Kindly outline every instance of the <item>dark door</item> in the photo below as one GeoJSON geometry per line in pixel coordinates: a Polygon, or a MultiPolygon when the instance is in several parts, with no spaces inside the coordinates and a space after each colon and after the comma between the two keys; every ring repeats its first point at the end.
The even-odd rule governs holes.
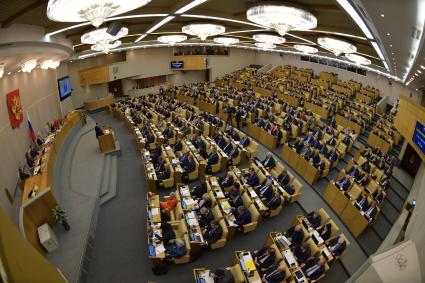
{"type": "Polygon", "coordinates": [[[206,69],[205,72],[205,82],[209,82],[210,80],[210,69],[206,69]]]}
{"type": "Polygon", "coordinates": [[[413,177],[415,177],[420,165],[422,161],[420,157],[410,144],[408,144],[405,153],[401,162],[401,167],[413,177]]]}
{"type": "Polygon", "coordinates": [[[114,81],[108,82],[108,88],[109,92],[113,94],[115,97],[119,97],[124,96],[123,91],[122,82],[121,78],[120,80],[116,80],[114,81]]]}

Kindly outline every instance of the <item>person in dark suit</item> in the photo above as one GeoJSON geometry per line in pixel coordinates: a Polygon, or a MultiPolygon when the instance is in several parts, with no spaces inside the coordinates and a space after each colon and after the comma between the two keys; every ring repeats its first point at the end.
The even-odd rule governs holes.
{"type": "Polygon", "coordinates": [[[186,253],[186,249],[185,242],[183,239],[173,239],[175,240],[171,240],[169,244],[165,245],[166,252],[166,256],[171,259],[175,259],[183,257],[186,253]]]}
{"type": "Polygon", "coordinates": [[[256,193],[263,202],[266,202],[272,198],[273,192],[272,181],[269,179],[268,178],[264,185],[261,186],[256,188],[255,191],[256,193]]]}
{"type": "Polygon", "coordinates": [[[383,200],[384,196],[383,190],[382,187],[378,187],[376,191],[372,194],[373,199],[379,203],[383,200]]]}
{"type": "Polygon", "coordinates": [[[317,231],[322,239],[325,241],[329,239],[331,235],[332,231],[332,225],[329,223],[328,223],[317,229],[317,231]]]}
{"type": "Polygon", "coordinates": [[[386,176],[385,176],[379,181],[379,185],[383,187],[384,189],[388,189],[388,188],[390,184],[390,177],[386,176]]]}
{"type": "Polygon", "coordinates": [[[173,151],[175,152],[178,152],[182,150],[182,142],[181,138],[178,138],[176,142],[173,147],[173,151]]]}
{"type": "Polygon", "coordinates": [[[294,188],[294,184],[287,184],[287,185],[282,187],[289,195],[293,195],[296,191],[295,186],[294,188]]]}
{"type": "Polygon", "coordinates": [[[302,242],[304,238],[304,234],[301,223],[297,225],[290,228],[286,231],[285,235],[291,243],[291,246],[294,247],[299,246],[302,242]]]}
{"type": "Polygon", "coordinates": [[[200,225],[202,229],[203,228],[207,227],[214,218],[213,214],[210,208],[206,207],[203,207],[200,209],[199,224],[200,225]]]}
{"type": "Polygon", "coordinates": [[[257,175],[252,167],[251,166],[248,170],[248,172],[245,177],[246,177],[246,184],[250,186],[255,187],[259,185],[259,179],[258,175],[257,175]]]}
{"type": "Polygon", "coordinates": [[[210,195],[208,193],[204,193],[202,197],[197,203],[197,212],[201,211],[199,210],[205,207],[206,208],[211,208],[212,206],[212,201],[210,195]]]}
{"type": "Polygon", "coordinates": [[[223,268],[218,268],[211,271],[210,272],[210,276],[213,278],[214,282],[215,283],[233,283],[235,282],[233,274],[228,270],[223,268]]]}
{"type": "Polygon", "coordinates": [[[283,169],[282,173],[278,176],[277,181],[279,185],[283,187],[287,185],[289,183],[290,179],[290,177],[286,170],[287,169],[283,169]]]}
{"type": "Polygon", "coordinates": [[[363,195],[359,195],[356,200],[356,203],[361,210],[364,210],[367,206],[368,208],[369,204],[368,199],[366,194],[361,194],[363,195]]]}
{"type": "Polygon", "coordinates": [[[269,170],[270,169],[274,168],[275,167],[275,163],[276,163],[274,158],[272,156],[270,152],[269,151],[266,155],[265,159],[260,163],[265,167],[265,168],[269,170]]]}
{"type": "Polygon", "coordinates": [[[264,203],[266,207],[270,210],[272,210],[276,209],[281,205],[282,201],[282,200],[278,191],[275,191],[272,197],[264,203]]]}
{"type": "Polygon", "coordinates": [[[204,238],[208,245],[212,244],[218,241],[221,237],[223,232],[221,227],[217,221],[213,219],[207,227],[203,234],[204,238]]]}
{"type": "Polygon", "coordinates": [[[369,205],[363,209],[364,213],[365,216],[371,221],[373,221],[375,219],[377,212],[377,203],[376,201],[372,201],[371,205],[369,205]]]}
{"type": "Polygon", "coordinates": [[[301,264],[306,262],[310,256],[311,254],[311,250],[308,244],[307,243],[303,243],[298,246],[295,246],[293,250],[293,251],[298,263],[301,264]]]}
{"type": "Polygon", "coordinates": [[[327,246],[329,250],[332,254],[334,256],[339,256],[343,253],[346,248],[346,242],[344,238],[340,235],[332,239],[327,242],[327,246]]]}
{"type": "Polygon", "coordinates": [[[201,199],[204,194],[207,193],[207,187],[204,185],[200,183],[198,185],[194,186],[192,190],[190,191],[191,193],[192,198],[197,199],[201,199]]]}
{"type": "Polygon", "coordinates": [[[321,218],[320,214],[316,211],[314,211],[307,214],[306,218],[313,228],[315,228],[315,229],[319,227],[321,223],[321,218]]]}
{"type": "Polygon", "coordinates": [[[240,227],[251,222],[251,216],[249,211],[246,207],[242,206],[240,206],[233,210],[233,214],[235,217],[235,224],[239,226],[240,227]]]}
{"type": "Polygon", "coordinates": [[[281,282],[285,279],[286,275],[286,265],[282,262],[278,263],[277,263],[271,267],[265,272],[264,273],[261,278],[262,282],[273,283],[277,283],[281,282]]]}
{"type": "Polygon", "coordinates": [[[163,173],[161,172],[165,171],[166,166],[164,165],[166,165],[166,161],[160,156],[158,156],[157,159],[156,165],[155,169],[156,173],[163,173]]]}
{"type": "Polygon", "coordinates": [[[338,159],[339,155],[337,152],[336,148],[332,148],[328,156],[328,158],[331,162],[335,162],[338,159]]]}
{"type": "Polygon", "coordinates": [[[102,135],[104,135],[103,129],[97,124],[99,123],[96,123],[95,128],[95,132],[96,138],[97,138],[102,135]]]}
{"type": "Polygon", "coordinates": [[[276,252],[274,248],[269,246],[266,246],[262,248],[253,252],[253,257],[255,265],[257,266],[260,271],[262,271],[270,267],[274,262],[276,258],[276,252]]]}
{"type": "Polygon", "coordinates": [[[26,152],[25,155],[27,165],[31,168],[33,168],[35,164],[34,164],[35,162],[33,158],[32,158],[30,153],[28,152],[26,152]]]}
{"type": "Polygon", "coordinates": [[[250,139],[246,134],[240,141],[241,146],[245,148],[248,146],[249,146],[250,142],[250,139]]]}
{"type": "Polygon", "coordinates": [[[356,177],[358,176],[360,172],[356,165],[355,165],[349,169],[347,173],[349,176],[356,177]]]}
{"type": "Polygon", "coordinates": [[[370,173],[370,171],[371,167],[369,162],[368,161],[364,162],[361,166],[362,170],[368,173],[370,173]]]}
{"type": "Polygon", "coordinates": [[[351,183],[352,177],[345,176],[345,177],[336,182],[335,183],[336,187],[342,190],[347,191],[351,185],[351,183]]]}
{"type": "MultiPolygon", "coordinates": [[[[233,187],[228,195],[228,203],[234,208],[236,208],[240,206],[243,206],[243,202],[241,194],[239,190],[240,189],[234,188],[233,187]]],[[[239,183],[235,183],[235,185],[237,184],[239,183]]]]}
{"type": "Polygon", "coordinates": [[[188,159],[188,160],[186,164],[183,164],[183,168],[184,170],[183,174],[183,178],[187,178],[188,175],[192,172],[196,170],[196,164],[191,154],[190,156],[189,154],[188,159]]]}
{"type": "Polygon", "coordinates": [[[218,180],[218,182],[221,188],[223,189],[231,187],[234,183],[234,179],[232,174],[230,173],[232,172],[228,172],[225,176],[220,177],[218,180]]]}
{"type": "Polygon", "coordinates": [[[309,258],[302,268],[304,274],[307,278],[309,280],[314,280],[320,277],[325,271],[324,265],[325,263],[325,259],[323,258],[309,258]]]}
{"type": "Polygon", "coordinates": [[[30,177],[30,174],[24,171],[22,167],[19,167],[18,172],[20,180],[22,181],[30,177]]]}
{"type": "Polygon", "coordinates": [[[161,241],[163,241],[165,245],[171,243],[171,241],[175,239],[176,237],[176,235],[171,225],[172,224],[170,224],[166,222],[162,222],[164,223],[161,223],[162,235],[155,234],[155,238],[156,238],[161,241]]]}
{"type": "MultiPolygon", "coordinates": [[[[236,158],[238,157],[239,153],[239,151],[236,144],[233,144],[231,149],[228,154],[231,159],[236,158]]],[[[231,160],[228,161],[231,163],[231,160]]]]}

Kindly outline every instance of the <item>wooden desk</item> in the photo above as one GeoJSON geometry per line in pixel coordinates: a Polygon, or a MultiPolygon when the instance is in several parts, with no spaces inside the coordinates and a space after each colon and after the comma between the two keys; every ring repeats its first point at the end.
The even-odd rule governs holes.
{"type": "Polygon", "coordinates": [[[111,129],[113,128],[107,128],[105,129],[104,130],[104,135],[99,136],[98,139],[100,149],[102,153],[105,153],[110,152],[116,149],[115,144],[115,135],[113,130],[111,129]]]}

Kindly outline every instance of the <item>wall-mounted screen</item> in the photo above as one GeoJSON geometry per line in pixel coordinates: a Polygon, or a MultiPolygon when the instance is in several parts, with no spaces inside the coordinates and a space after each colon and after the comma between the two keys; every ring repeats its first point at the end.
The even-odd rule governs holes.
{"type": "Polygon", "coordinates": [[[72,88],[71,82],[69,76],[68,76],[58,79],[58,86],[60,102],[61,101],[65,99],[71,95],[73,89],[72,88]]]}
{"type": "Polygon", "coordinates": [[[171,61],[170,65],[171,69],[183,69],[184,67],[184,62],[182,61],[171,61]]]}
{"type": "Polygon", "coordinates": [[[422,152],[424,155],[425,153],[425,126],[421,123],[418,121],[417,120],[416,125],[413,135],[413,141],[418,147],[422,152]]]}

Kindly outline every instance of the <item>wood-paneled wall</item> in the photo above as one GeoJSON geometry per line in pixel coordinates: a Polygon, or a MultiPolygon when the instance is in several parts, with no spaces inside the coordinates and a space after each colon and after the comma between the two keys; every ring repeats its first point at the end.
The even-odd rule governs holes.
{"type": "Polygon", "coordinates": [[[81,70],[79,71],[80,79],[80,83],[82,87],[85,86],[97,84],[105,83],[109,82],[109,65],[104,65],[102,66],[81,70]]]}
{"type": "Polygon", "coordinates": [[[206,55],[190,55],[186,56],[172,56],[169,61],[183,61],[184,65],[184,68],[175,70],[205,70],[207,67],[206,61],[207,57],[206,55]]]}

